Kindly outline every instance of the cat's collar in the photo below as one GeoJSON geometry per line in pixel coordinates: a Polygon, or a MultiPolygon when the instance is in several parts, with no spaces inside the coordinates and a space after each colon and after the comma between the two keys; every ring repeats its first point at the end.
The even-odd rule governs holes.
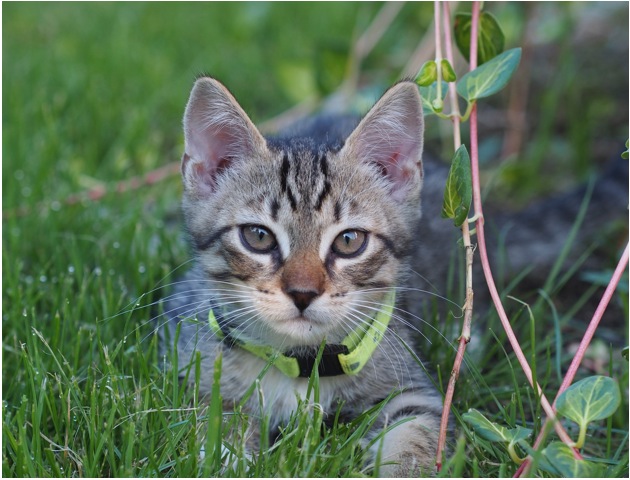
{"type": "MultiPolygon", "coordinates": [[[[378,311],[367,328],[361,326],[353,331],[339,344],[326,344],[318,368],[319,376],[357,375],[367,363],[378,346],[384,335],[392,315],[395,302],[395,292],[393,288],[388,294],[383,305],[378,311]]],[[[291,352],[281,352],[271,347],[265,346],[258,346],[240,342],[230,334],[230,331],[220,325],[212,308],[209,312],[209,325],[213,331],[219,338],[229,340],[239,347],[267,361],[273,362],[274,366],[287,376],[292,378],[303,377],[310,377],[320,345],[308,348],[301,348],[299,353],[291,352]]]]}

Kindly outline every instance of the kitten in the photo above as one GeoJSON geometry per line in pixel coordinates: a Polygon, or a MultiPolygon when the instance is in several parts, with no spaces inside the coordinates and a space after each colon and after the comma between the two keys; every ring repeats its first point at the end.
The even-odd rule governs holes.
{"type": "MultiPolygon", "coordinates": [[[[320,402],[325,412],[333,413],[342,401],[344,418],[352,418],[394,393],[399,393],[383,409],[372,436],[401,419],[411,418],[384,436],[381,474],[405,476],[433,472],[442,398],[402,342],[411,345],[426,295],[419,287],[445,294],[450,257],[460,233],[439,215],[448,166],[423,158],[423,122],[421,101],[416,84],[404,81],[390,88],[361,121],[353,117],[317,118],[305,121],[281,138],[263,138],[225,86],[211,78],[199,78],[193,89],[184,115],[185,151],[182,161],[185,221],[197,264],[179,283],[165,306],[169,320],[162,330],[162,349],[171,349],[176,327],[181,324],[177,350],[181,367],[201,353],[200,393],[211,392],[214,360],[220,352],[223,356],[221,391],[226,410],[238,404],[273,356],[277,358],[260,382],[273,436],[297,406],[296,394],[303,396],[319,345],[326,339],[320,372],[320,402]],[[420,216],[420,192],[425,211],[433,213],[420,216]]],[[[486,209],[487,232],[494,222],[504,230],[504,247],[508,253],[504,268],[513,275],[533,265],[531,284],[539,288],[562,248],[584,197],[584,186],[571,192],[539,202],[518,213],[506,214],[486,209]]],[[[595,185],[583,225],[567,263],[569,269],[593,239],[604,244],[611,242],[602,230],[614,219],[625,219],[628,195],[628,162],[618,159],[595,185]]],[[[474,263],[475,313],[483,315],[491,305],[478,261],[474,263]]],[[[260,413],[259,395],[251,395],[244,407],[253,417],[260,413]]],[[[254,424],[247,445],[255,451],[260,443],[254,424]]],[[[497,235],[487,235],[489,253],[498,252],[497,235]]],[[[564,289],[571,292],[586,288],[577,278],[564,289]]],[[[601,256],[593,258],[596,269],[603,265],[601,256]]],[[[626,220],[622,237],[627,238],[626,220]]]]}
{"type": "MultiPolygon", "coordinates": [[[[383,475],[403,475],[433,471],[442,405],[441,396],[402,342],[412,344],[412,332],[404,310],[398,307],[402,288],[409,274],[410,256],[417,239],[423,172],[423,120],[421,98],[414,82],[402,81],[388,90],[358,125],[350,119],[316,137],[318,128],[311,128],[311,134],[265,140],[224,85],[211,78],[197,79],[184,115],[185,149],[181,165],[184,187],[183,207],[187,229],[196,258],[196,265],[179,284],[166,307],[170,320],[165,328],[173,339],[177,323],[182,322],[177,348],[180,366],[188,364],[199,351],[201,355],[200,393],[211,392],[215,357],[222,353],[221,393],[227,409],[237,405],[272,357],[275,361],[260,383],[273,430],[287,421],[297,405],[296,394],[304,396],[317,351],[325,339],[324,355],[318,369],[320,376],[319,402],[325,412],[334,413],[340,401],[344,418],[353,418],[396,393],[383,409],[373,435],[403,418],[412,419],[385,433],[381,453],[383,475]]],[[[260,413],[259,395],[251,395],[244,408],[252,414],[260,413]]],[[[255,450],[259,444],[254,426],[248,445],[255,450]]]]}

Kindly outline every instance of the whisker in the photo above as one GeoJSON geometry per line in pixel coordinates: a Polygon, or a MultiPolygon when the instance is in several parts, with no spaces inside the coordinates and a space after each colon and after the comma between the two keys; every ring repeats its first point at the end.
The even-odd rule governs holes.
{"type": "MultiPolygon", "coordinates": [[[[160,300],[145,305],[141,305],[142,299],[155,293],[168,288],[178,287],[189,283],[198,285],[206,283],[210,285],[218,284],[235,287],[238,289],[244,289],[253,291],[257,288],[242,284],[232,282],[207,278],[187,278],[161,285],[159,284],[170,274],[184,265],[193,261],[189,260],[176,267],[173,271],[161,279],[152,290],[145,292],[123,307],[121,311],[111,316],[105,318],[101,321],[108,321],[120,316],[130,313],[142,308],[153,306],[160,303],[160,300]]],[[[172,298],[176,296],[185,294],[188,291],[179,291],[161,299],[163,301],[172,298]]],[[[231,289],[221,289],[216,288],[205,290],[209,293],[220,291],[225,291],[234,292],[237,290],[231,289]]],[[[194,290],[205,291],[201,288],[194,290]]]]}
{"type": "MultiPolygon", "coordinates": [[[[404,360],[398,347],[389,336],[385,335],[383,339],[391,348],[398,360],[399,366],[403,366],[407,372],[407,375],[410,379],[410,374],[408,365],[404,360]]],[[[367,332],[370,324],[376,320],[357,309],[351,309],[353,313],[350,314],[359,321],[361,322],[361,327],[365,325],[363,332],[367,332]],[[365,320],[362,316],[367,318],[365,320]]],[[[402,385],[402,378],[398,378],[398,369],[389,355],[386,355],[391,364],[393,371],[396,372],[397,382],[402,385]]],[[[377,347],[387,353],[381,344],[377,347]]],[[[382,322],[377,322],[382,325],[382,322]]],[[[375,364],[374,367],[376,369],[375,364]]]]}
{"type": "MultiPolygon", "coordinates": [[[[394,309],[420,320],[425,325],[434,331],[445,341],[454,352],[457,352],[458,348],[438,329],[430,323],[423,319],[414,315],[409,312],[395,306],[394,309]]],[[[392,318],[402,323],[415,332],[419,334],[430,344],[432,343],[425,334],[424,334],[414,325],[399,315],[392,315],[392,318]]],[[[355,303],[375,311],[382,312],[381,308],[372,307],[371,305],[376,305],[383,306],[377,302],[363,301],[365,302],[363,304],[355,303]]],[[[464,363],[470,368],[470,362],[464,357],[464,363]]]]}
{"type": "Polygon", "coordinates": [[[456,307],[460,310],[463,310],[463,307],[456,302],[446,297],[436,293],[423,289],[411,287],[401,287],[393,286],[391,287],[376,287],[363,289],[354,291],[357,293],[385,292],[395,289],[398,292],[416,292],[426,294],[434,298],[436,298],[452,305],[456,307]]]}

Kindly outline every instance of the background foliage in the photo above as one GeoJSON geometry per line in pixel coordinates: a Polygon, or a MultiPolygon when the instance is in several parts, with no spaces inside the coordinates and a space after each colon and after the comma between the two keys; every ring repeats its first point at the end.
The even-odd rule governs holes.
{"type": "MultiPolygon", "coordinates": [[[[181,188],[177,174],[156,185],[116,194],[116,183],[177,161],[182,153],[181,116],[194,76],[208,71],[228,85],[256,123],[275,116],[306,99],[323,99],[338,89],[347,72],[352,46],[380,9],[381,3],[167,3],[3,3],[3,151],[2,174],[3,244],[2,280],[3,298],[3,473],[8,476],[89,475],[196,475],[195,447],[198,416],[190,411],[191,395],[161,373],[146,310],[114,316],[144,293],[143,306],[158,298],[153,289],[189,257],[181,236],[178,204],[181,188]],[[100,186],[110,192],[99,200],[65,205],[67,196],[100,186]]],[[[505,91],[480,106],[481,154],[491,198],[514,207],[549,192],[567,189],[618,157],[628,134],[628,4],[614,3],[502,3],[487,5],[506,30],[506,47],[523,46],[523,62],[517,77],[505,91]]],[[[407,3],[362,65],[358,85],[365,105],[398,78],[432,22],[433,3],[407,3]]],[[[458,409],[502,410],[511,420],[537,418],[537,404],[518,373],[484,363],[476,365],[456,398],[458,409]]],[[[603,440],[593,446],[595,456],[619,459],[627,449],[627,362],[615,358],[613,367],[608,360],[610,337],[618,339],[609,356],[628,343],[626,322],[617,325],[594,360],[598,372],[614,369],[623,386],[624,403],[609,425],[593,433],[603,440]]],[[[467,446],[474,454],[460,455],[457,466],[468,474],[506,474],[509,462],[485,461],[500,454],[478,439],[467,446]]],[[[451,148],[443,121],[427,120],[427,148],[439,156],[451,148]]],[[[429,361],[446,373],[452,360],[441,348],[432,348],[429,361]]],[[[429,44],[418,66],[434,54],[429,44]]],[[[256,474],[274,474],[264,468],[256,474]]]]}

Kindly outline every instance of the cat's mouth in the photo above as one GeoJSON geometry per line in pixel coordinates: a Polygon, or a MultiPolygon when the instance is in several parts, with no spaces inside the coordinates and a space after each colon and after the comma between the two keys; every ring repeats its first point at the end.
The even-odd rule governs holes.
{"type": "Polygon", "coordinates": [[[301,315],[288,320],[288,322],[306,323],[308,324],[312,327],[313,323],[317,323],[317,321],[307,317],[303,315],[301,315]]]}
{"type": "Polygon", "coordinates": [[[330,328],[329,322],[324,322],[319,319],[310,317],[303,314],[276,323],[273,328],[277,331],[284,340],[283,342],[285,346],[307,346],[319,344],[327,335],[330,328]]]}

